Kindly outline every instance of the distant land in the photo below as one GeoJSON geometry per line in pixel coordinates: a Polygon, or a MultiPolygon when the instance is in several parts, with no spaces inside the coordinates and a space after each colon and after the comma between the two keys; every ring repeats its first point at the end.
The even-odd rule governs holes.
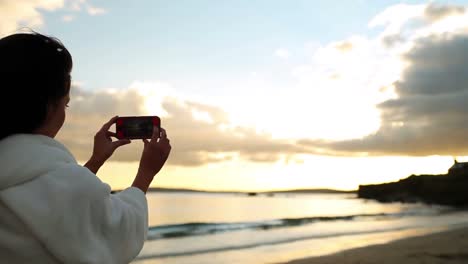
{"type": "MultiPolygon", "coordinates": [[[[328,189],[297,189],[285,190],[263,191],[257,191],[259,192],[251,191],[221,191],[199,190],[194,189],[174,188],[149,188],[147,192],[154,192],[177,193],[199,193],[222,194],[243,194],[251,196],[260,195],[288,194],[327,194],[350,193],[356,193],[356,191],[347,191],[328,189]]],[[[121,190],[113,190],[112,193],[118,192],[121,190]]]]}
{"type": "Polygon", "coordinates": [[[356,193],[356,191],[348,191],[329,189],[293,189],[291,190],[283,190],[275,191],[259,192],[262,193],[356,193]]]}
{"type": "Polygon", "coordinates": [[[372,199],[382,202],[403,202],[408,203],[421,202],[429,204],[433,204],[446,205],[458,207],[468,207],[468,165],[466,167],[451,171],[447,174],[433,175],[412,175],[407,178],[394,182],[371,185],[363,185],[359,186],[358,195],[359,198],[372,199]]]}

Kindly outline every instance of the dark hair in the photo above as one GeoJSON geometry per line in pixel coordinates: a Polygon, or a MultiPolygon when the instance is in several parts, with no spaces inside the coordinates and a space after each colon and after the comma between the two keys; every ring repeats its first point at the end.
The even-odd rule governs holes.
{"type": "Polygon", "coordinates": [[[0,129],[0,140],[10,135],[20,133],[32,133],[42,125],[46,118],[49,106],[56,104],[69,93],[71,79],[72,61],[71,55],[61,42],[57,39],[34,32],[29,33],[18,33],[0,39],[0,93],[2,94],[0,102],[0,118],[2,125],[0,129]]]}

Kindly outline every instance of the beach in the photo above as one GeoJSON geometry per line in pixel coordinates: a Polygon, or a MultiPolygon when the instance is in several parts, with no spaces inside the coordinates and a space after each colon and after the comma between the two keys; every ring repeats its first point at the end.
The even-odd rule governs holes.
{"type": "Polygon", "coordinates": [[[441,263],[457,264],[468,263],[468,227],[467,227],[426,235],[413,237],[394,241],[386,244],[374,245],[342,251],[331,255],[294,260],[286,263],[291,264],[333,264],[337,263],[344,264],[384,264],[386,263],[391,264],[395,263],[414,264],[418,263],[432,264],[441,263]]]}

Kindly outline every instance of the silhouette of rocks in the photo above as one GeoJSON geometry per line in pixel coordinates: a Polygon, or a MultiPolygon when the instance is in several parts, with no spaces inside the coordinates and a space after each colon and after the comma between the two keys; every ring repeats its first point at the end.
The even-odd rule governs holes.
{"type": "Polygon", "coordinates": [[[468,170],[458,171],[440,175],[412,175],[407,178],[395,182],[373,185],[359,185],[358,197],[377,200],[381,202],[404,202],[408,203],[415,202],[422,202],[430,204],[434,204],[447,205],[459,207],[464,207],[468,206],[468,170]]]}

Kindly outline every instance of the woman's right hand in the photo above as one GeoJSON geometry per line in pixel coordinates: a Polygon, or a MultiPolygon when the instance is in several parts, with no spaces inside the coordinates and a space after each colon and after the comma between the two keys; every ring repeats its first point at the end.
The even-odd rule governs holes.
{"type": "Polygon", "coordinates": [[[144,149],[140,161],[138,172],[134,182],[132,186],[139,188],[146,193],[147,190],[154,177],[161,169],[165,163],[168,157],[171,150],[170,140],[167,137],[166,131],[161,127],[161,131],[156,127],[154,127],[152,136],[151,140],[143,139],[144,145],[144,149]]]}

